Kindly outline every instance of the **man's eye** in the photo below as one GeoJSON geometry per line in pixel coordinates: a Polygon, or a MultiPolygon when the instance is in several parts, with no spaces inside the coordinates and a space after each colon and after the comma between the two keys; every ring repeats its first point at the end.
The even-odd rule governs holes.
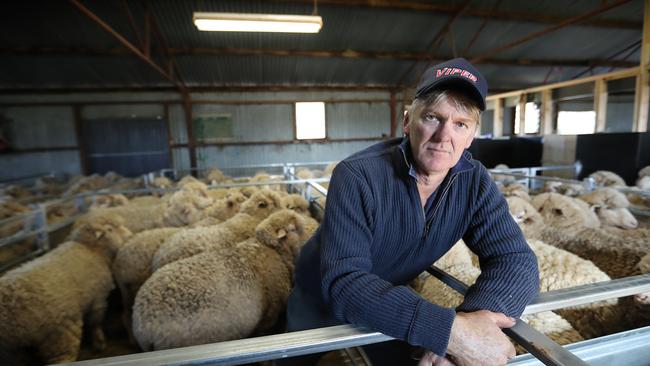
{"type": "Polygon", "coordinates": [[[437,119],[434,115],[430,114],[425,114],[424,117],[425,121],[432,122],[436,122],[437,120],[437,119]]]}
{"type": "Polygon", "coordinates": [[[466,123],[460,122],[458,122],[456,123],[457,127],[464,129],[468,128],[468,125],[466,123]]]}

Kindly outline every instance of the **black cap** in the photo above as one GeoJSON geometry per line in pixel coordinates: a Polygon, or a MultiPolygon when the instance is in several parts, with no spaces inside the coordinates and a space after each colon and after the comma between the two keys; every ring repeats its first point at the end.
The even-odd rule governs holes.
{"type": "Polygon", "coordinates": [[[415,99],[416,99],[436,89],[445,88],[459,89],[467,94],[470,99],[475,100],[481,111],[485,111],[485,98],[487,94],[488,87],[486,79],[479,73],[477,69],[464,58],[456,58],[433,66],[424,73],[416,89],[415,99]]]}

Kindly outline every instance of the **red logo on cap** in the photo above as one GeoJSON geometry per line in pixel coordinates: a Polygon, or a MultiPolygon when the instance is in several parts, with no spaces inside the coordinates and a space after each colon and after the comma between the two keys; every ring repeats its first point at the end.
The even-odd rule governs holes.
{"type": "Polygon", "coordinates": [[[436,78],[439,78],[443,76],[458,75],[462,77],[464,77],[474,82],[475,83],[477,83],[477,77],[470,72],[466,70],[458,68],[452,68],[445,67],[445,68],[436,70],[436,78]]]}

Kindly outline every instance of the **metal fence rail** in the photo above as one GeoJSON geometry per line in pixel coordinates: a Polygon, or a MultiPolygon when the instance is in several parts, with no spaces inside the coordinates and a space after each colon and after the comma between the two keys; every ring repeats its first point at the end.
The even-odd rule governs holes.
{"type": "MultiPolygon", "coordinates": [[[[393,338],[364,328],[347,325],[331,327],[260,337],[168,350],[151,352],[71,363],[71,365],[88,366],[109,366],[152,365],[237,365],[322,352],[393,340],[393,338]]],[[[542,293],[525,309],[524,314],[528,314],[571,306],[643,292],[650,291],[650,274],[628,278],[598,283],[590,285],[542,293]]],[[[538,335],[520,324],[517,329],[521,334],[519,342],[540,342],[538,335]]],[[[441,280],[455,288],[463,288],[453,282],[450,276],[442,272],[441,280]]],[[[563,361],[551,365],[578,365],[563,361]]],[[[554,349],[555,355],[565,355],[564,351],[554,349]]],[[[542,349],[547,350],[558,345],[548,344],[542,349]]],[[[518,362],[519,356],[509,363],[518,362]]]]}

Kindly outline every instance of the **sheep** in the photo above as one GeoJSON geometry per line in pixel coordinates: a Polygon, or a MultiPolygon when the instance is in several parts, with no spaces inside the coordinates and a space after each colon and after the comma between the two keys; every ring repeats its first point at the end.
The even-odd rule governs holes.
{"type": "Polygon", "coordinates": [[[626,185],[625,181],[620,176],[615,173],[611,171],[603,170],[598,171],[594,172],[589,175],[590,178],[594,179],[597,185],[609,187],[625,187],[626,185]]]}
{"type": "Polygon", "coordinates": [[[143,285],[137,295],[133,309],[133,326],[134,334],[141,348],[146,351],[172,348],[237,339],[263,333],[275,324],[284,310],[291,285],[293,255],[289,249],[295,247],[304,235],[301,215],[288,210],[281,210],[261,222],[256,230],[257,237],[248,239],[233,246],[209,251],[171,263],[155,272],[143,285]]]}
{"type": "Polygon", "coordinates": [[[92,221],[96,218],[108,214],[114,214],[120,216],[124,221],[124,226],[134,233],[137,233],[145,230],[149,230],[154,228],[163,227],[163,218],[164,210],[162,204],[139,205],[129,204],[127,205],[114,207],[94,209],[81,217],[75,222],[74,227],[77,227],[82,224],[92,221]]]}
{"type": "Polygon", "coordinates": [[[161,199],[161,198],[155,195],[147,195],[143,196],[140,196],[134,197],[129,200],[129,204],[134,205],[139,205],[143,206],[150,205],[158,205],[162,204],[161,199]]]}
{"type": "Polygon", "coordinates": [[[92,204],[90,205],[90,209],[103,208],[121,206],[129,204],[129,199],[125,196],[121,194],[108,194],[104,195],[100,195],[94,196],[94,199],[91,199],[92,204]]]}
{"type": "Polygon", "coordinates": [[[162,221],[165,226],[172,226],[177,227],[189,225],[199,221],[205,217],[205,210],[214,203],[213,199],[209,198],[205,192],[193,188],[194,182],[184,184],[183,188],[173,193],[165,203],[163,217],[162,221]]]}
{"type": "Polygon", "coordinates": [[[629,207],[629,202],[625,195],[617,190],[609,187],[603,187],[597,189],[590,193],[578,196],[578,198],[584,201],[593,206],[595,205],[607,208],[625,208],[629,207]]]}
{"type": "Polygon", "coordinates": [[[575,183],[564,183],[556,181],[547,181],[544,185],[543,192],[557,193],[562,194],[567,196],[576,197],[583,194],[587,193],[587,188],[583,184],[575,183]]]}
{"type": "Polygon", "coordinates": [[[639,178],[647,176],[650,176],[650,165],[649,165],[639,170],[638,175],[639,178]]]}
{"type": "Polygon", "coordinates": [[[160,246],[170,237],[182,229],[178,228],[159,228],[140,232],[131,237],[118,251],[112,266],[113,275],[120,291],[123,305],[123,320],[129,336],[131,343],[135,344],[131,329],[131,311],[137,291],[142,285],[151,275],[151,262],[154,254],[160,246]]]}
{"type": "Polygon", "coordinates": [[[541,215],[530,202],[520,197],[513,196],[506,198],[507,203],[511,214],[524,233],[525,237],[530,238],[538,237],[546,227],[543,217],[541,215]]]}
{"type": "Polygon", "coordinates": [[[547,224],[560,229],[569,229],[577,227],[588,227],[595,228],[600,227],[600,222],[595,213],[588,209],[585,209],[586,204],[582,201],[555,193],[543,193],[532,197],[532,204],[541,214],[547,224]]]}
{"type": "MultiPolygon", "coordinates": [[[[639,274],[645,274],[650,273],[650,252],[640,259],[637,264],[636,268],[639,274]]],[[[646,305],[650,305],[650,292],[643,293],[637,294],[633,297],[636,304],[644,306],[646,305]]]]}
{"type": "Polygon", "coordinates": [[[268,189],[264,189],[256,193],[243,203],[239,213],[221,224],[207,227],[198,227],[182,231],[174,235],[157,250],[152,263],[154,271],[168,263],[200,253],[208,249],[231,246],[252,236],[257,225],[270,214],[282,207],[281,200],[277,193],[268,189]]]}
{"type": "Polygon", "coordinates": [[[162,176],[158,177],[155,177],[151,183],[151,187],[159,189],[168,189],[173,188],[174,184],[169,178],[162,176]]]}
{"type": "MultiPolygon", "coordinates": [[[[500,174],[492,172],[491,173],[492,179],[496,182],[500,182],[504,184],[511,183],[515,182],[515,178],[513,176],[500,174]]],[[[505,164],[498,164],[492,169],[497,170],[507,170],[510,168],[505,164]]]]}
{"type": "Polygon", "coordinates": [[[229,179],[222,171],[217,168],[211,168],[207,170],[206,180],[211,184],[216,184],[224,182],[228,180],[229,179]]]}
{"type": "Polygon", "coordinates": [[[528,201],[532,200],[529,195],[529,191],[528,187],[520,183],[512,183],[498,187],[505,197],[516,196],[520,197],[528,201]]]}
{"type": "Polygon", "coordinates": [[[315,219],[310,216],[309,209],[309,202],[303,197],[299,194],[290,194],[282,198],[283,208],[289,209],[294,211],[304,216],[305,222],[305,231],[312,234],[316,231],[320,224],[315,219]]]}
{"type": "Polygon", "coordinates": [[[638,188],[645,191],[650,191],[650,175],[646,175],[637,179],[635,186],[638,188]]]}
{"type": "Polygon", "coordinates": [[[39,358],[46,363],[59,363],[75,361],[79,351],[83,322],[91,330],[94,347],[102,349],[105,343],[103,332],[100,326],[107,306],[106,300],[113,287],[110,265],[119,247],[131,236],[131,232],[123,226],[120,218],[113,215],[108,215],[81,226],[74,231],[69,241],[44,255],[13,270],[0,277],[0,359],[11,364],[19,362],[25,348],[34,348],[39,358]]]}
{"type": "Polygon", "coordinates": [[[28,198],[33,196],[33,193],[28,189],[22,186],[18,185],[9,185],[4,187],[0,193],[0,197],[4,196],[8,196],[17,199],[23,199],[28,198]]]}
{"type": "Polygon", "coordinates": [[[231,191],[222,200],[217,200],[205,210],[205,217],[191,225],[192,227],[209,226],[215,225],[223,222],[234,216],[239,212],[242,203],[246,201],[248,198],[238,191],[231,191]]]}
{"type": "MultiPolygon", "coordinates": [[[[468,285],[473,284],[481,273],[479,269],[473,265],[471,255],[469,250],[461,240],[456,244],[442,257],[435,262],[436,266],[446,272],[468,285]]],[[[550,311],[546,312],[522,316],[522,319],[555,341],[560,344],[567,344],[582,340],[583,338],[567,321],[557,314],[550,311]]],[[[457,307],[462,301],[462,296],[432,276],[426,276],[424,280],[420,294],[422,297],[435,304],[446,307],[457,307]]],[[[523,351],[519,349],[520,354],[523,351]]]]}

